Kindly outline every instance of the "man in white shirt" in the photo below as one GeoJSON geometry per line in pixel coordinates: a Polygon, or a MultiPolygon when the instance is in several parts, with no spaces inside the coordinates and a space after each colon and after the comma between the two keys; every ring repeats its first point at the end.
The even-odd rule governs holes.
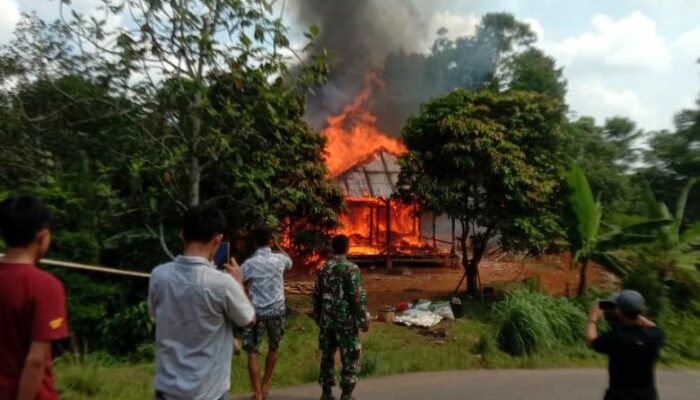
{"type": "Polygon", "coordinates": [[[284,333],[285,317],[286,309],[284,291],[284,272],[292,268],[292,260],[281,248],[273,238],[272,230],[267,225],[260,225],[253,229],[252,235],[257,249],[254,255],[243,263],[242,268],[243,279],[256,310],[256,325],[245,330],[243,336],[243,348],[248,354],[248,369],[255,400],[261,400],[268,395],[270,382],[277,359],[279,345],[284,333]],[[264,377],[261,386],[258,359],[261,342],[266,331],[268,338],[268,352],[266,360],[264,377]],[[277,251],[273,252],[271,246],[277,251]]]}
{"type": "Polygon", "coordinates": [[[149,306],[156,323],[156,366],[155,387],[157,400],[227,400],[231,382],[230,376],[233,347],[233,325],[252,326],[255,322],[255,311],[243,289],[240,269],[232,259],[224,272],[218,270],[210,263],[222,239],[225,228],[225,221],[220,211],[213,207],[204,205],[192,208],[185,214],[181,236],[184,242],[184,253],[171,262],[157,267],[152,272],[149,284],[149,306]]]}

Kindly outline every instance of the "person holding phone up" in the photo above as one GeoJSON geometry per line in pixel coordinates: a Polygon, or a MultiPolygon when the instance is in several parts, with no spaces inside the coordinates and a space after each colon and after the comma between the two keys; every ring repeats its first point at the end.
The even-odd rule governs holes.
{"type": "Polygon", "coordinates": [[[604,400],[658,400],[658,394],[655,383],[654,368],[664,341],[664,333],[651,321],[642,315],[646,308],[643,296],[638,292],[631,290],[625,290],[615,295],[608,301],[595,302],[590,308],[586,334],[586,342],[588,347],[609,357],[609,387],[605,395],[604,400]],[[610,331],[598,335],[597,324],[601,314],[601,307],[607,312],[611,312],[618,322],[614,324],[610,331]]]}
{"type": "Polygon", "coordinates": [[[257,249],[253,256],[246,260],[241,266],[244,284],[248,290],[251,300],[255,306],[257,323],[243,331],[243,349],[248,353],[248,367],[250,380],[254,391],[253,396],[254,400],[261,400],[268,396],[270,382],[278,356],[278,350],[284,333],[286,308],[284,290],[284,272],[292,268],[292,261],[288,254],[282,249],[274,238],[271,228],[261,223],[252,230],[252,237],[257,249]],[[268,353],[266,359],[264,376],[261,385],[258,357],[262,340],[266,332],[268,339],[268,353]]]}
{"type": "Polygon", "coordinates": [[[243,290],[241,272],[232,258],[222,271],[213,267],[214,254],[222,241],[225,228],[225,220],[220,210],[208,205],[200,205],[192,208],[185,213],[181,234],[184,245],[183,253],[172,261],[157,267],[152,271],[149,284],[149,309],[155,320],[156,330],[156,357],[155,400],[175,400],[186,399],[209,400],[227,400],[231,383],[231,364],[233,352],[233,326],[252,326],[255,322],[255,310],[243,290]]]}

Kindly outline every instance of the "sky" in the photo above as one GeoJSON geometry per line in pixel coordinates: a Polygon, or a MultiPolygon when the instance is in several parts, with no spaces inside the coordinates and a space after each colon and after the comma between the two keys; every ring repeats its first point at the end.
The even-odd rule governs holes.
{"type": "MultiPolygon", "coordinates": [[[[564,75],[568,82],[567,102],[575,115],[592,116],[601,123],[606,119],[618,115],[629,117],[645,130],[671,129],[674,114],[684,108],[692,107],[700,92],[700,65],[696,62],[700,56],[700,0],[418,0],[406,0],[414,3],[430,22],[430,32],[436,32],[439,27],[446,27],[452,36],[466,35],[474,31],[474,26],[483,13],[499,11],[511,12],[520,20],[528,22],[539,37],[537,46],[556,59],[558,65],[564,68],[564,75]]],[[[37,11],[42,18],[53,19],[58,16],[59,0],[0,0],[0,44],[8,40],[21,12],[37,11]]],[[[73,7],[84,13],[92,13],[101,0],[72,0],[73,7]]],[[[433,38],[427,36],[424,41],[415,43],[415,51],[427,51],[433,38]]]]}

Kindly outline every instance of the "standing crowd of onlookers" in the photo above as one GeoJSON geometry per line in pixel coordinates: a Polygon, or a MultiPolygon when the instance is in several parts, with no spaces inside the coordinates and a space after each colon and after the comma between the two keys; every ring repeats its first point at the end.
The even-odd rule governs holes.
{"type": "MultiPolygon", "coordinates": [[[[285,327],[286,304],[284,292],[284,273],[292,268],[292,259],[279,245],[271,228],[263,224],[254,227],[250,232],[257,251],[240,266],[232,256],[219,269],[212,263],[226,233],[226,221],[221,211],[211,205],[191,207],[183,217],[180,234],[183,244],[182,254],[152,271],[149,282],[148,305],[156,327],[156,345],[155,400],[226,400],[231,386],[231,368],[236,327],[242,328],[243,348],[248,355],[248,367],[254,400],[267,398],[285,327]],[[261,378],[258,356],[265,335],[268,343],[264,372],[261,378]]],[[[42,202],[31,196],[10,197],[0,204],[0,230],[6,249],[0,261],[0,400],[48,400],[59,399],[53,380],[51,363],[63,340],[69,337],[64,288],[60,281],[36,266],[49,249],[51,238],[49,210],[42,202]]],[[[341,235],[333,239],[335,255],[319,272],[314,298],[315,317],[320,329],[319,343],[322,353],[320,380],[324,399],[332,399],[334,353],[339,350],[343,361],[341,399],[351,399],[359,370],[360,349],[359,330],[367,331],[366,295],[358,267],[347,260],[348,238],[341,235]]]]}
{"type": "MultiPolygon", "coordinates": [[[[202,205],[185,212],[181,228],[182,254],[170,262],[156,267],[150,275],[148,302],[156,327],[156,349],[155,400],[227,400],[230,389],[235,326],[243,328],[243,349],[248,353],[248,368],[254,400],[267,398],[285,327],[284,272],[292,268],[292,259],[282,250],[268,225],[260,225],[252,229],[251,235],[257,250],[240,268],[234,258],[228,258],[220,270],[213,265],[215,254],[224,238],[226,223],[222,213],[212,206],[202,205]],[[269,341],[262,380],[258,357],[264,335],[269,341]]],[[[36,266],[48,250],[51,242],[50,217],[47,207],[33,196],[10,197],[0,204],[0,231],[6,250],[0,261],[0,400],[58,400],[52,376],[52,360],[69,334],[64,287],[58,279],[36,266]]],[[[369,330],[369,316],[366,310],[367,297],[358,266],[348,260],[349,239],[340,234],[331,241],[334,254],[318,273],[313,298],[314,317],[319,329],[321,400],[333,399],[335,354],[339,352],[342,363],[341,380],[342,400],[352,399],[360,368],[361,344],[359,333],[369,330]]],[[[653,400],[658,398],[654,377],[654,366],[664,339],[663,332],[642,314],[646,307],[642,296],[638,292],[624,291],[611,299],[617,318],[616,327],[598,336],[597,325],[601,312],[596,302],[591,309],[586,334],[588,346],[609,356],[610,385],[605,399],[653,400]]]]}

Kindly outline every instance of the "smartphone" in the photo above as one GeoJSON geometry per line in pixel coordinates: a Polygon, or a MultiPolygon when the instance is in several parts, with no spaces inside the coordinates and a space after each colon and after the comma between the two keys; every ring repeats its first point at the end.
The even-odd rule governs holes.
{"type": "Polygon", "coordinates": [[[221,242],[214,255],[214,259],[213,261],[217,269],[222,270],[224,269],[224,265],[229,262],[230,256],[230,242],[221,242]]]}
{"type": "Polygon", "coordinates": [[[612,310],[617,306],[612,301],[606,300],[600,300],[599,303],[599,308],[604,311],[612,310]]]}

